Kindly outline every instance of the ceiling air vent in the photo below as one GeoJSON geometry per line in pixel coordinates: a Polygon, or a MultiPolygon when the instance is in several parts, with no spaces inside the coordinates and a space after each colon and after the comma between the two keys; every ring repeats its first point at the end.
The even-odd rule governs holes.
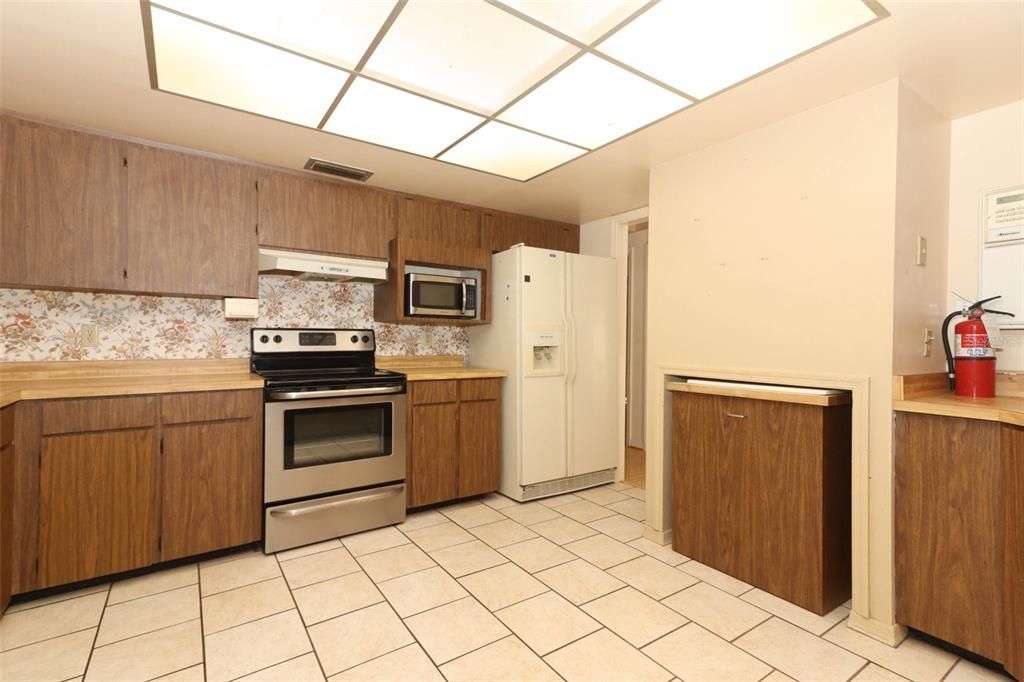
{"type": "Polygon", "coordinates": [[[364,182],[370,178],[374,173],[368,170],[344,165],[333,162],[320,159],[311,156],[304,165],[304,169],[310,170],[356,181],[364,182]]]}

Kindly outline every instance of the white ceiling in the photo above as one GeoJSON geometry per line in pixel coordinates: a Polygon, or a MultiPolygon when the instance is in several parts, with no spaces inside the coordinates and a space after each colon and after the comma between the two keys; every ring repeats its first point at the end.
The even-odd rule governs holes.
{"type": "Polygon", "coordinates": [[[661,122],[529,182],[517,182],[150,89],[139,4],[134,0],[51,2],[39,0],[0,0],[0,107],[8,111],[72,125],[110,131],[269,164],[299,169],[310,155],[376,171],[369,184],[436,197],[568,221],[584,221],[646,205],[651,166],[894,77],[900,77],[951,119],[1024,98],[1024,2],[934,1],[882,0],[892,16],[747,82],[694,105],[661,122]]]}

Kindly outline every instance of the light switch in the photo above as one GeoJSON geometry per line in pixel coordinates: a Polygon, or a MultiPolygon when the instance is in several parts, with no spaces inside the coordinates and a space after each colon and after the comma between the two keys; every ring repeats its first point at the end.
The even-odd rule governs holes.
{"type": "Polygon", "coordinates": [[[927,262],[927,239],[923,236],[917,236],[916,265],[921,266],[926,266],[927,262]]]}

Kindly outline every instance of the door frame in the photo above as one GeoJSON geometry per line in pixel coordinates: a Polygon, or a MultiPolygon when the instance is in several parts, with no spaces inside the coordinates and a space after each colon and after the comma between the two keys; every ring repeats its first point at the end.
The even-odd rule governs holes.
{"type": "Polygon", "coordinates": [[[616,305],[618,312],[617,337],[617,355],[619,359],[617,371],[617,394],[620,398],[620,408],[617,412],[617,442],[619,446],[617,464],[616,481],[622,481],[625,471],[626,395],[627,327],[626,321],[627,297],[628,235],[630,225],[640,222],[649,221],[649,207],[643,207],[586,223],[580,225],[580,254],[610,257],[616,260],[617,298],[616,305]]]}

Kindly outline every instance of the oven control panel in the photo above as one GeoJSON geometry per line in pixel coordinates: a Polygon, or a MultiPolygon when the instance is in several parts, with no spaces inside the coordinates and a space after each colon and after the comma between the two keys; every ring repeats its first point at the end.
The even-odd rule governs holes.
{"type": "Polygon", "coordinates": [[[373,329],[300,329],[254,328],[251,331],[251,345],[253,353],[349,351],[375,351],[375,341],[373,329]]]}

